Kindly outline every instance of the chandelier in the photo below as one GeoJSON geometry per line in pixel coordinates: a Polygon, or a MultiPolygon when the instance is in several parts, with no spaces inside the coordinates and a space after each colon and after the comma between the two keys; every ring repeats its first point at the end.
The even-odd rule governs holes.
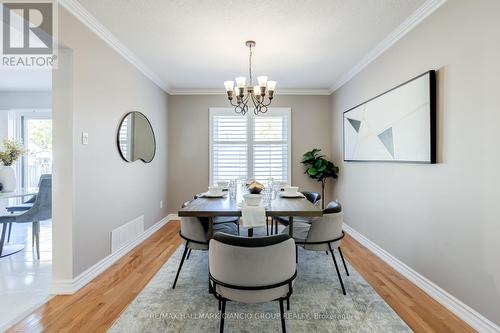
{"type": "Polygon", "coordinates": [[[256,46],[256,41],[248,41],[244,44],[249,48],[249,84],[245,87],[246,77],[235,77],[236,87],[234,81],[225,81],[224,84],[230,104],[234,107],[234,111],[239,114],[244,115],[248,112],[250,103],[253,103],[253,111],[255,115],[267,112],[268,108],[272,101],[276,85],[276,81],[268,81],[268,76],[261,76],[257,77],[258,85],[253,86],[252,71],[252,48],[256,46]],[[236,103],[232,101],[236,98],[236,103]]]}

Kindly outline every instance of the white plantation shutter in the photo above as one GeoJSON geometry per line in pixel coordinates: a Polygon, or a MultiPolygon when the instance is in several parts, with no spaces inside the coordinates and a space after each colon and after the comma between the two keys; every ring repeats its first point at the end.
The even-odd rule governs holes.
{"type": "Polygon", "coordinates": [[[132,117],[126,117],[123,121],[119,130],[119,141],[120,149],[123,155],[129,160],[131,159],[132,151],[131,153],[132,146],[131,142],[132,138],[131,128],[133,127],[132,122],[132,117]]]}
{"type": "Polygon", "coordinates": [[[288,162],[289,158],[288,139],[288,115],[270,116],[265,116],[253,117],[253,127],[254,131],[253,140],[253,178],[260,182],[266,182],[270,176],[275,180],[284,181],[288,181],[288,162]]]}
{"type": "Polygon", "coordinates": [[[220,180],[224,180],[235,179],[241,176],[247,177],[248,171],[248,122],[246,117],[240,117],[217,115],[212,117],[212,122],[211,126],[212,130],[211,144],[212,168],[212,185],[220,180]]]}
{"type": "Polygon", "coordinates": [[[210,181],[212,185],[220,180],[231,180],[239,177],[252,178],[265,184],[270,176],[276,180],[290,182],[290,135],[290,108],[272,108],[264,115],[255,116],[251,111],[245,116],[237,115],[233,109],[221,108],[210,108],[210,181]]]}

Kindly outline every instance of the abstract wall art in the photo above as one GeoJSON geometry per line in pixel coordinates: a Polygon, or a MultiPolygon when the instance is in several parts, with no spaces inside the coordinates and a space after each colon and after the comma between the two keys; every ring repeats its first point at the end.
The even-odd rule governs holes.
{"type": "Polygon", "coordinates": [[[433,70],[422,74],[396,87],[344,112],[343,117],[343,129],[344,161],[402,162],[413,163],[436,163],[436,74],[433,70]]]}

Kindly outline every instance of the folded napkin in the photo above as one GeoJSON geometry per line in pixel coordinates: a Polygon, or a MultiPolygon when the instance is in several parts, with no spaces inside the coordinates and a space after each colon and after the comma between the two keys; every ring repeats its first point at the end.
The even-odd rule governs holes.
{"type": "Polygon", "coordinates": [[[260,227],[265,227],[267,222],[265,211],[265,208],[262,206],[250,206],[243,204],[241,209],[242,213],[242,223],[243,227],[247,228],[260,227]]]}
{"type": "Polygon", "coordinates": [[[305,198],[305,196],[300,192],[295,193],[291,194],[286,193],[282,192],[280,193],[280,197],[287,197],[285,196],[296,198],[294,197],[299,198],[305,198]],[[292,195],[294,196],[289,196],[292,195]]]}

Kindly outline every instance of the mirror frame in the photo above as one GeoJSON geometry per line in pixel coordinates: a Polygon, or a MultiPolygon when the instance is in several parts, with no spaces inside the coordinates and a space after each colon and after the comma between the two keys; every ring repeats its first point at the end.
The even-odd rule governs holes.
{"type": "Polygon", "coordinates": [[[130,111],[120,118],[120,122],[119,122],[117,131],[116,132],[116,142],[118,151],[120,156],[125,162],[130,163],[134,163],[134,162],[139,160],[147,164],[151,163],[154,159],[156,155],[157,146],[156,141],[156,135],[153,127],[148,117],[143,113],[139,111],[130,111]],[[138,113],[142,115],[146,120],[150,127],[153,135],[153,141],[154,147],[153,156],[152,156],[150,161],[148,162],[141,158],[138,159],[133,161],[130,161],[125,158],[120,148],[120,144],[119,137],[120,129],[122,125],[124,120],[131,114],[133,114],[134,113],[138,113]]]}

